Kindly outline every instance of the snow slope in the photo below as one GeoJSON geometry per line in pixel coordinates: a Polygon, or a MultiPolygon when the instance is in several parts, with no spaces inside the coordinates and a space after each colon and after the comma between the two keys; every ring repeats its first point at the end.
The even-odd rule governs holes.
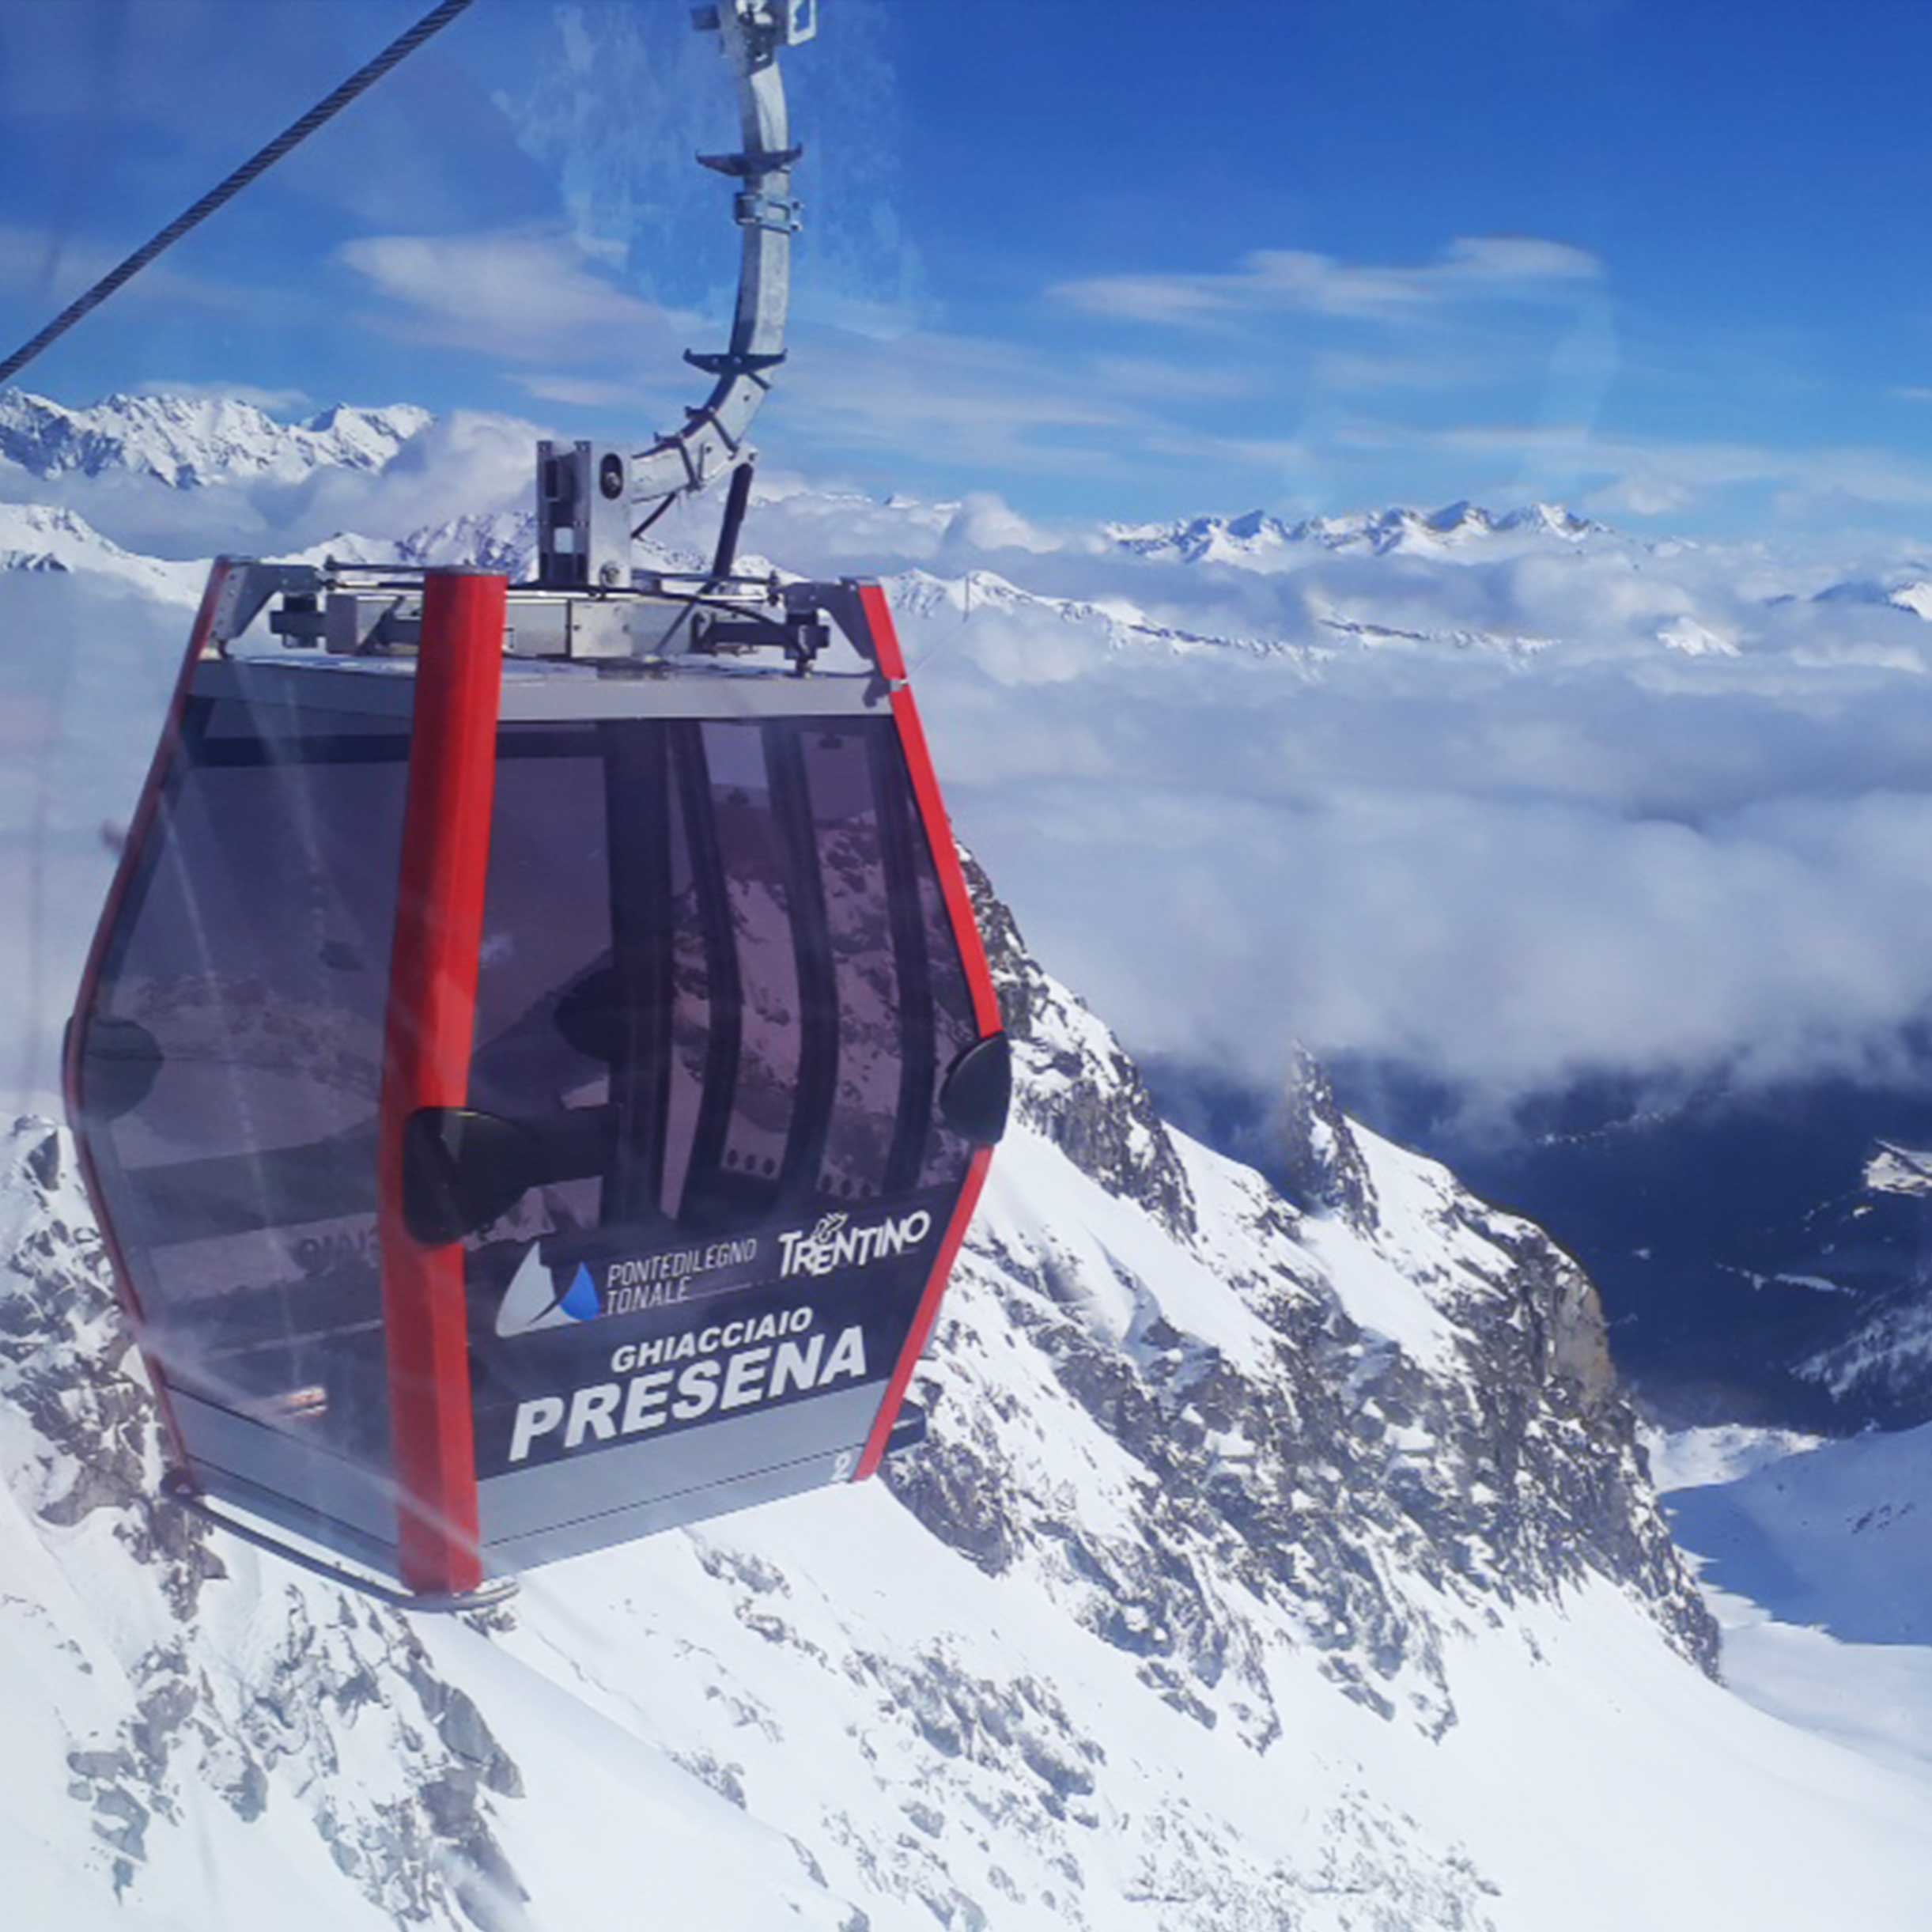
{"type": "Polygon", "coordinates": [[[834,1491],[539,1572],[510,1610],[464,1621],[409,1620],[342,1597],[147,1502],[158,1446],[60,1133],[22,1121],[6,1155],[0,1418],[8,1586],[0,1607],[0,1687],[12,1719],[0,1768],[12,1870],[41,1923],[120,1927],[412,1924],[561,1929],[592,1919],[707,1928],[1302,1929],[1715,1928],[1915,1927],[1932,1866],[1932,1787],[1754,1710],[1707,1676],[1713,1633],[1657,1516],[1587,1282],[1532,1228],[1474,1202],[1441,1169],[1355,1131],[1318,1088],[1303,1170],[1333,1202],[1313,1215],[1163,1125],[1108,1030],[1038,970],[981,885],[1003,998],[1020,1041],[1019,1112],[923,1374],[932,1439],[869,1488],[834,1491]]]}
{"type": "Polygon", "coordinates": [[[1678,1537],[1699,1558],[1703,1582],[1723,1628],[1724,1677],[1739,1694],[1771,1715],[1842,1742],[1881,1765],[1908,1772],[1932,1786],[1932,1427],[1834,1442],[1809,1441],[1768,1431],[1694,1431],[1672,1439],[1658,1471],[1678,1537]],[[1734,1439],[1723,1465],[1711,1467],[1703,1446],[1720,1433],[1734,1439]]]}
{"type": "Polygon", "coordinates": [[[70,509],[0,501],[0,572],[81,573],[138,591],[161,602],[191,607],[198,603],[208,573],[205,563],[172,561],[142,556],[121,548],[70,509]]]}

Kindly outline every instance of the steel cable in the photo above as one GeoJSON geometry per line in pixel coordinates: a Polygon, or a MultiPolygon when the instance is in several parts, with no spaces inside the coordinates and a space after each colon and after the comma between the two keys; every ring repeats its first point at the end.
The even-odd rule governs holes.
{"type": "Polygon", "coordinates": [[[242,191],[465,10],[473,0],[442,0],[440,4],[149,241],[92,285],[41,331],[0,365],[0,384],[7,381],[156,258],[242,191]]]}

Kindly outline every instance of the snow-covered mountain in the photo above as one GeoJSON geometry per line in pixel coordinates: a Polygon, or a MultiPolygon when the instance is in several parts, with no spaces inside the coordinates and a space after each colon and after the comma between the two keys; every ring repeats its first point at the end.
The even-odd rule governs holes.
{"type": "Polygon", "coordinates": [[[1856,578],[1835,583],[1813,594],[1814,603],[1875,606],[1904,611],[1924,621],[1932,622],[1932,575],[1923,565],[1896,571],[1878,579],[1856,578]]]}
{"type": "Polygon", "coordinates": [[[1842,1331],[1808,1353],[1798,1363],[1798,1374],[1820,1387],[1853,1414],[1877,1414],[1894,1423],[1932,1416],[1932,1154],[1880,1140],[1865,1163],[1861,1193],[1835,1219],[1847,1236],[1843,1243],[1854,1288],[1871,1284],[1876,1291],[1855,1299],[1856,1317],[1842,1331]]]}
{"type": "Polygon", "coordinates": [[[1192,628],[1163,620],[1125,595],[1068,598],[1025,588],[997,571],[975,568],[955,577],[940,576],[927,569],[914,568],[898,572],[884,580],[894,610],[909,620],[969,622],[974,614],[1002,615],[1022,623],[1046,622],[1066,626],[1076,638],[1110,652],[1156,652],[1163,656],[1186,656],[1204,651],[1288,660],[1304,666],[1319,663],[1321,652],[1281,639],[1192,628]]]}
{"type": "MultiPolygon", "coordinates": [[[[853,1932],[1779,1932],[1919,1927],[1932,1870],[1932,1775],[1834,1730],[1824,1693],[1788,1721],[1715,1681],[1719,1635],[1660,1515],[1592,1284],[1547,1235],[1346,1117],[1316,1063],[1298,1057],[1266,1155],[1279,1186],[1166,1126],[1120,1041],[1037,963],[981,876],[974,880],[1019,1061],[1016,1117],[918,1386],[932,1435],[885,1478],[539,1572],[511,1609],[460,1623],[410,1622],[293,1574],[153,1502],[159,1442],[59,1129],[25,1118],[0,1149],[1,1846],[20,1923],[73,1928],[438,1926],[526,1932],[590,1922],[853,1932]]],[[[785,488],[762,499],[754,541],[801,569],[885,569],[936,721],[1106,668],[1158,701],[1134,750],[1139,784],[1225,668],[1246,714],[1269,720],[1347,671],[1498,679],[1557,679],[1601,640],[1540,627],[1539,611],[1603,605],[1671,673],[1688,664],[1662,626],[1736,619],[1649,571],[1628,539],[1459,511],[1414,543],[1299,539],[1310,570],[1191,571],[1179,553],[1091,536],[1025,562],[992,513],[785,488]],[[991,682],[940,681],[969,652],[991,682]],[[1208,602],[1170,595],[1164,578],[1208,584],[1208,602]]],[[[28,506],[0,526],[29,682],[16,829],[25,932],[25,1027],[54,1008],[100,868],[102,819],[126,804],[159,698],[201,567],[137,557],[70,512],[28,506]]],[[[509,497],[395,539],[338,533],[315,552],[524,568],[529,524],[509,497]]],[[[1029,730],[1087,768],[1097,725],[996,709],[962,776],[1002,786],[1029,730]]],[[[1074,810],[1028,823],[1043,846],[1079,827],[1074,810]]],[[[1806,1651],[1813,1683],[1829,1683],[1836,1652],[1806,1651]]],[[[1166,924],[1151,878],[1135,917],[1166,924]]]]}
{"type": "Polygon", "coordinates": [[[431,1925],[539,1929],[602,1919],[724,1927],[1106,1929],[1492,1930],[1916,1925],[1932,1790],[1757,1714],[1710,1681],[1715,1631],[1663,1529],[1587,1280],[1537,1231],[1345,1120],[1308,1065],[1296,1106],[1306,1208],[1163,1126],[1118,1042],[1028,957],[1008,915],[975,880],[1020,1061],[1018,1117],[920,1384],[932,1438],[871,1490],[830,1492],[540,1572],[512,1608],[458,1623],[401,1619],[282,1567],[152,1503],[155,1419],[113,1307],[63,1135],[43,1121],[15,1126],[0,1177],[8,1258],[0,1304],[0,1436],[9,1583],[0,1617],[9,1727],[0,1775],[11,1896],[25,1923],[73,1927],[431,1925]]]}
{"type": "Polygon", "coordinates": [[[1107,524],[1104,532],[1118,547],[1136,556],[1194,563],[1223,563],[1251,569],[1291,568],[1312,552],[1442,558],[1493,556],[1510,546],[1497,539],[1575,544],[1609,534],[1604,526],[1555,504],[1537,503],[1499,514],[1463,500],[1427,513],[1403,507],[1286,521],[1257,509],[1234,517],[1207,515],[1151,524],[1107,524]]]}
{"type": "MultiPolygon", "coordinates": [[[[1628,908],[1567,907],[1645,975],[1644,921],[1694,927],[1684,909],[1726,903],[1709,865],[1687,887],[1669,870],[1699,851],[1730,850],[1760,875],[1761,815],[1718,844],[1709,834],[1810,706],[1843,732],[1874,788],[1909,793],[1923,754],[1911,720],[1932,655],[1906,591],[1924,574],[1911,559],[1870,571],[1630,536],[1549,504],[1502,513],[1468,504],[1287,521],[1261,514],[1042,534],[985,503],[934,504],[776,479],[760,482],[749,540],[780,565],[831,575],[856,569],[883,573],[942,732],[958,735],[962,795],[1019,829],[999,850],[996,826],[980,838],[1038,918],[1068,901],[1039,825],[1085,842],[1163,788],[1185,804],[1136,845],[1120,890],[1086,895],[1079,924],[1118,957],[1136,957],[1141,898],[1184,904],[1237,838],[1250,858],[1333,841],[1327,856],[1241,899],[1238,916],[1191,922],[1189,946],[1232,944],[1246,975],[1241,1004],[1283,1015],[1261,1052],[1265,1088],[1308,1013],[1309,967],[1292,1001],[1276,999],[1268,958],[1321,947],[1332,922],[1373,936],[1367,953],[1318,965],[1325,989],[1377,983],[1387,943],[1439,928],[1445,947],[1382,998],[1384,1035],[1408,1047],[1454,981],[1492,967],[1495,1039],[1441,1026],[1423,1045],[1489,1064],[1537,1030],[1518,1020],[1526,994],[1559,1041],[1554,1078],[1605,1055],[1552,1006],[1627,1014],[1628,1001],[1563,1001],[1566,977],[1597,973],[1597,947],[1518,974],[1560,918],[1530,922],[1509,947],[1464,930],[1602,868],[1596,844],[1552,854],[1549,826],[1604,810],[1646,849],[1627,863],[1628,908]],[[1378,905],[1365,849],[1386,860],[1458,796],[1481,819],[1406,891],[1378,905]],[[1380,797],[1408,834],[1366,848],[1339,800],[1380,797]],[[1494,877],[1443,887],[1483,851],[1495,854],[1494,877]],[[1082,807],[1077,788],[1099,782],[1116,793],[1082,807]]],[[[175,559],[187,546],[404,564],[481,562],[525,576],[535,556],[524,444],[498,424],[496,479],[455,517],[474,471],[468,446],[442,452],[463,489],[390,493],[421,467],[429,444],[395,440],[423,411],[342,412],[290,428],[245,405],[116,397],[78,410],[15,396],[53,448],[99,463],[38,478],[62,505],[0,503],[0,573],[55,572],[191,606],[202,566],[175,559]],[[112,537],[128,497],[198,505],[202,517],[163,558],[112,537]],[[248,493],[235,477],[272,460],[327,487],[248,493]],[[285,543],[261,525],[280,497],[302,499],[316,520],[285,543]],[[154,455],[157,424],[176,440],[154,455]]],[[[1647,1373],[1645,1337],[1680,1369],[1707,1354],[1712,1398],[1743,1414],[1768,1398],[1787,1421],[1910,1420],[1875,1371],[1881,1341],[1852,1333],[1860,1302],[1794,1291],[1773,1314],[1752,1280],[1836,1275],[1851,1250],[1881,1253],[1900,1302],[1887,1319],[1917,1335],[1916,1234],[1869,1242],[1886,1208],[1822,1264],[1811,1231],[1785,1227],[1764,1165],[1654,1227],[1631,1223],[1670,1183],[1635,1195],[1617,1184],[1631,1140],[1595,1140],[1560,1174],[1560,1149],[1484,1175],[1499,1197],[1522,1200],[1584,1252],[1611,1299],[1620,1351],[1647,1373]],[[1741,1227],[1684,1244],[1734,1196],[1741,1227]],[[1740,1382],[1732,1330],[1749,1314],[1753,1374],[1740,1382]],[[1687,1348],[1677,1314],[1708,1304],[1687,1348]]],[[[1854,827],[1830,859],[1798,822],[1780,896],[1796,906],[1915,843],[1916,832],[1854,827]]],[[[1711,973],[1730,938],[1687,932],[1673,981],[1694,1000],[1710,984],[1722,1024],[1756,1048],[1755,966],[1711,973]]],[[[1819,1144],[1804,1210],[1841,1194],[1870,1136],[1918,1131],[1879,1108],[1824,1147],[1826,1108],[1800,1109],[1819,1144]]],[[[1782,986],[1824,985],[1801,1031],[1815,1038],[1896,968],[1854,959],[1839,995],[1834,957],[1779,976],[1782,986]]],[[[701,568],[709,511],[660,525],[641,561],[701,568]]],[[[1915,943],[1889,928],[1911,884],[1886,875],[1855,905],[1897,958],[1915,943]]],[[[1774,759],[1808,802],[1842,752],[1774,759]]],[[[1740,935],[1763,927],[1766,907],[1711,918],[1740,935]]],[[[1665,1024],[1660,1051],[1685,1051],[1665,1024]]]]}
{"type": "Polygon", "coordinates": [[[71,509],[0,501],[0,572],[81,573],[128,586],[161,601],[192,607],[199,599],[208,567],[202,562],[180,562],[143,556],[127,550],[103,535],[71,509]]]}
{"type": "Polygon", "coordinates": [[[1773,1423],[1821,1433],[1910,1427],[1932,1419],[1932,1160],[1907,1140],[1932,1132],[1932,1106],[1911,1090],[1829,1082],[1749,1094],[1716,1088],[1649,1113],[1624,1113],[1517,1144],[1492,1136],[1463,1163],[1471,1184],[1516,1204],[1588,1257],[1613,1319],[1620,1364],[1654,1411],[1674,1423],[1773,1423]]]}
{"type": "Polygon", "coordinates": [[[1692,1431],[1658,1445],[1658,1479],[1677,1533],[1693,1554],[1721,1624],[1726,1677],[1753,1704],[1772,1715],[1854,1743],[1865,1756],[1923,1776],[1932,1772],[1932,1426],[1832,1442],[1742,1428],[1692,1431]]]}
{"type": "Polygon", "coordinates": [[[73,408],[19,389],[0,390],[0,463],[39,479],[130,474],[184,490],[239,481],[296,482],[322,467],[378,471],[433,420],[428,411],[407,404],[370,410],[337,405],[298,423],[282,423],[252,404],[233,399],[115,394],[85,407],[73,408]]]}

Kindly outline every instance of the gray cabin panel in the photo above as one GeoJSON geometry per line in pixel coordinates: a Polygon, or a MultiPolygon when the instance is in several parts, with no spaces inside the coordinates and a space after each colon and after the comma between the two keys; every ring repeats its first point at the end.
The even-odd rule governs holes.
{"type": "Polygon", "coordinates": [[[386,1473],[357,1463],[323,1446],[233,1413],[176,1389],[170,1391],[170,1405],[199,1484],[212,1493],[232,1495],[236,1500],[307,1534],[316,1534],[316,1526],[304,1528],[305,1519],[316,1516],[352,1531],[392,1559],[397,1531],[395,1488],[386,1473]]]}
{"type": "Polygon", "coordinates": [[[754,1473],[728,1482],[688,1490],[500,1542],[485,1542],[484,1556],[490,1575],[506,1575],[603,1549],[619,1544],[848,1480],[850,1469],[836,1454],[822,1454],[803,1461],[754,1473]]]}
{"type": "MultiPolygon", "coordinates": [[[[561,723],[632,718],[754,719],[763,717],[864,716],[889,702],[890,685],[874,672],[822,672],[798,678],[775,668],[687,663],[665,670],[505,662],[499,716],[503,722],[561,723]]],[[[236,701],[248,705],[259,730],[269,736],[338,729],[343,713],[368,718],[372,729],[406,730],[414,707],[414,664],[412,660],[294,656],[205,660],[196,667],[191,689],[196,697],[236,701]]]]}
{"type": "Polygon", "coordinates": [[[885,1384],[875,1382],[763,1412],[688,1429],[669,1438],[613,1446],[487,1478],[478,1485],[482,1535],[493,1559],[515,1548],[517,1563],[551,1560],[550,1541],[581,1535],[577,1549],[695,1519],[741,1503],[719,1503],[716,1490],[747,1488],[743,1502],[761,1499],[766,1480],[792,1471],[773,1495],[849,1476],[880,1407],[885,1384]],[[533,1541],[547,1552],[541,1559],[522,1552],[533,1541]],[[612,1518],[639,1524],[615,1532],[612,1518]]]}

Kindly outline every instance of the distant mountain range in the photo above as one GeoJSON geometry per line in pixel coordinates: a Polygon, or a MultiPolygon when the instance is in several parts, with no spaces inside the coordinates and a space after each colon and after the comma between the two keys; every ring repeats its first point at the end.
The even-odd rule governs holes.
{"type": "Polygon", "coordinates": [[[1237,516],[1200,516],[1165,524],[1105,525],[1106,534],[1122,549],[1141,556],[1205,563],[1228,563],[1250,569],[1286,566],[1298,551],[1311,547],[1344,554],[1446,556],[1475,544],[1492,550],[1494,539],[1555,539],[1570,544],[1613,534],[1606,527],[1555,504],[1537,503],[1499,515],[1461,500],[1430,513],[1399,507],[1341,516],[1314,516],[1288,522],[1257,509],[1237,516]]]}
{"type": "Polygon", "coordinates": [[[434,419],[429,412],[410,405],[366,410],[338,404],[298,423],[282,423],[253,404],[230,399],[117,394],[78,409],[18,389],[0,390],[0,461],[42,480],[75,475],[95,478],[115,471],[148,478],[176,489],[193,489],[235,480],[296,481],[320,467],[379,471],[434,419]]]}

